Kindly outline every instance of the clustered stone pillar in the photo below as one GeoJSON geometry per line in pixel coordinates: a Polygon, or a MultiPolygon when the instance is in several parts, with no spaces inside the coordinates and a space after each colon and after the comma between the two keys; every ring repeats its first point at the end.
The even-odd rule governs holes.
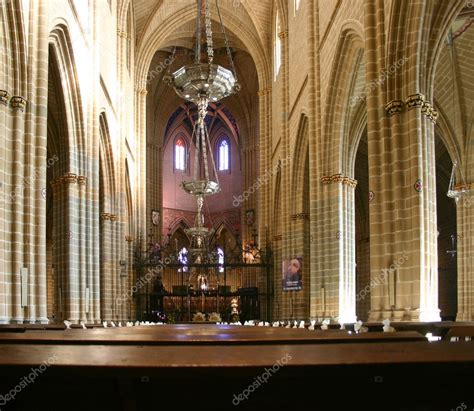
{"type": "Polygon", "coordinates": [[[458,309],[456,321],[474,321],[474,226],[474,185],[471,183],[466,187],[469,191],[457,201],[457,231],[458,235],[457,246],[458,276],[457,286],[458,294],[458,309]]]}
{"type": "Polygon", "coordinates": [[[415,93],[402,100],[394,100],[385,105],[389,120],[385,137],[376,141],[371,138],[374,134],[369,132],[369,159],[372,172],[371,187],[375,199],[371,203],[371,305],[370,320],[389,318],[396,320],[429,321],[439,320],[438,291],[435,162],[434,147],[434,124],[437,114],[430,102],[421,94],[415,93]],[[386,155],[387,143],[391,148],[390,157],[386,155]]]}
{"type": "Polygon", "coordinates": [[[320,54],[318,50],[320,43],[319,16],[319,2],[312,1],[308,3],[308,20],[309,34],[308,38],[309,56],[308,93],[309,117],[308,121],[309,147],[309,157],[310,191],[309,195],[310,229],[310,253],[311,257],[310,268],[310,310],[309,315],[311,319],[323,318],[325,311],[324,302],[320,295],[324,292],[324,274],[321,263],[322,251],[320,246],[322,237],[320,228],[322,223],[319,206],[321,201],[321,194],[323,187],[320,183],[319,178],[322,174],[321,165],[321,101],[320,78],[320,54]]]}
{"type": "MultiPolygon", "coordinates": [[[[272,166],[271,159],[271,141],[272,107],[271,103],[272,93],[272,88],[263,88],[259,93],[260,131],[260,153],[259,174],[260,176],[264,175],[272,166]]],[[[258,202],[260,206],[259,215],[257,215],[258,231],[260,242],[262,245],[266,238],[270,225],[270,219],[271,213],[269,207],[271,199],[271,184],[264,184],[258,192],[258,202]]]]}
{"type": "MultiPolygon", "coordinates": [[[[0,261],[5,262],[0,265],[0,324],[8,323],[10,318],[7,300],[8,298],[6,277],[7,279],[7,245],[8,237],[6,229],[0,231],[0,261]]],[[[2,182],[0,186],[0,192],[2,195],[0,198],[0,202],[5,211],[0,217],[0,222],[4,228],[8,220],[6,215],[8,199],[5,192],[5,178],[7,174],[6,165],[6,152],[5,148],[6,142],[2,139],[0,142],[0,170],[2,182]]],[[[0,90],[0,129],[7,131],[7,126],[6,122],[9,110],[8,106],[9,94],[6,90],[0,90]]]]}
{"type": "MultiPolygon", "coordinates": [[[[271,168],[271,137],[272,109],[271,100],[272,92],[272,88],[263,88],[259,93],[260,130],[260,154],[259,175],[264,176],[271,168]]],[[[271,183],[262,184],[258,192],[259,215],[257,215],[258,233],[258,240],[261,247],[266,246],[267,239],[270,228],[270,221],[271,211],[269,207],[271,199],[271,183]]],[[[262,273],[258,281],[259,287],[263,290],[267,290],[267,283],[266,273],[262,273]]],[[[262,311],[261,315],[266,315],[262,311]]]]}
{"type": "Polygon", "coordinates": [[[323,243],[319,270],[323,272],[319,294],[320,308],[318,316],[323,317],[330,317],[345,322],[352,322],[356,321],[355,310],[355,252],[354,245],[355,241],[354,222],[354,191],[358,181],[341,174],[322,177],[320,183],[323,187],[323,194],[324,206],[321,210],[325,223],[321,230],[325,239],[323,243]]]}
{"type": "MultiPolygon", "coordinates": [[[[281,43],[281,65],[279,75],[281,79],[281,136],[281,151],[284,156],[289,156],[291,152],[290,147],[289,118],[289,44],[288,29],[278,33],[281,43]]],[[[292,171],[291,162],[285,161],[285,164],[281,166],[281,201],[282,237],[282,242],[281,246],[283,259],[293,258],[293,249],[292,245],[294,237],[294,233],[291,227],[291,200],[288,194],[291,193],[291,177],[292,171]]],[[[299,293],[292,291],[282,292],[282,317],[288,319],[293,319],[297,314],[295,308],[299,293]]],[[[281,286],[280,282],[277,282],[278,286],[281,286]]]]}

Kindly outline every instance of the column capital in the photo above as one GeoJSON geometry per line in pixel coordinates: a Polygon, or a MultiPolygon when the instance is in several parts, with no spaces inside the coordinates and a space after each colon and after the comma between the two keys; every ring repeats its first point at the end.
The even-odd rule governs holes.
{"type": "Polygon", "coordinates": [[[136,87],[135,90],[139,95],[146,96],[148,94],[148,90],[144,87],[140,88],[141,87],[136,87]]]}
{"type": "Polygon", "coordinates": [[[408,110],[410,110],[414,108],[422,108],[425,103],[426,99],[424,95],[420,93],[416,93],[407,97],[405,101],[406,106],[408,110]]]}
{"type": "Polygon", "coordinates": [[[117,220],[117,215],[110,213],[102,213],[100,217],[101,219],[105,221],[109,221],[113,222],[117,220]]]}
{"type": "Polygon", "coordinates": [[[270,87],[263,89],[259,91],[258,90],[258,95],[260,96],[264,96],[271,93],[272,92],[272,88],[270,87]]]}
{"type": "Polygon", "coordinates": [[[87,177],[83,176],[77,176],[77,183],[80,185],[85,186],[87,182],[87,177]]]}
{"type": "Polygon", "coordinates": [[[51,184],[53,187],[62,185],[73,184],[85,185],[87,181],[87,177],[83,176],[78,176],[78,175],[74,173],[68,172],[52,181],[51,184]]]}
{"type": "Polygon", "coordinates": [[[26,107],[26,103],[27,103],[26,99],[20,96],[12,96],[10,100],[10,106],[15,110],[21,110],[23,113],[26,107]]]}
{"type": "Polygon", "coordinates": [[[78,183],[78,178],[79,176],[73,173],[66,173],[65,175],[61,177],[62,183],[67,184],[74,184],[78,183]]]}
{"type": "Polygon", "coordinates": [[[404,102],[401,100],[393,100],[388,103],[384,107],[389,116],[402,112],[404,108],[404,102]]]}
{"type": "Polygon", "coordinates": [[[7,106],[9,98],[10,98],[9,93],[5,90],[0,90],[0,104],[7,106]]]}
{"type": "Polygon", "coordinates": [[[291,221],[302,220],[308,220],[310,219],[309,214],[305,213],[298,213],[296,214],[290,215],[290,219],[291,221]]]}
{"type": "Polygon", "coordinates": [[[423,105],[421,110],[424,115],[434,123],[436,123],[438,115],[438,113],[430,102],[426,101],[425,102],[423,105]]]}
{"type": "Polygon", "coordinates": [[[388,103],[384,107],[387,113],[390,117],[394,115],[402,112],[406,109],[409,110],[419,108],[421,109],[421,113],[434,123],[436,123],[438,113],[435,109],[432,103],[428,101],[424,95],[420,93],[416,93],[407,97],[405,101],[401,100],[393,100],[388,103]]]}
{"type": "Polygon", "coordinates": [[[128,235],[125,236],[125,241],[129,242],[130,243],[134,242],[135,240],[134,236],[128,235]]]}
{"type": "Polygon", "coordinates": [[[323,176],[320,180],[323,185],[338,184],[344,185],[352,188],[356,188],[358,182],[354,179],[343,175],[344,174],[338,173],[340,174],[335,174],[331,176],[323,176]]]}
{"type": "Polygon", "coordinates": [[[124,30],[118,29],[117,31],[117,35],[122,38],[125,39],[129,38],[128,37],[128,35],[126,31],[124,30]]]}

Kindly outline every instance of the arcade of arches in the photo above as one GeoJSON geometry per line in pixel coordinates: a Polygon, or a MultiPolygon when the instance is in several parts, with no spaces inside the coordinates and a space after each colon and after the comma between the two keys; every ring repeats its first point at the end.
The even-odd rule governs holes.
{"type": "MultiPolygon", "coordinates": [[[[219,0],[241,88],[239,93],[210,106],[206,120],[222,191],[205,202],[206,221],[217,230],[218,243],[235,245],[255,242],[271,251],[272,319],[329,319],[343,322],[393,320],[401,321],[474,320],[474,131],[472,127],[474,96],[474,8],[471,0],[378,1],[374,0],[219,0]],[[282,291],[282,260],[302,260],[302,288],[298,291],[282,291]],[[447,196],[454,163],[456,181],[468,190],[457,202],[447,196]]],[[[195,28],[195,0],[120,0],[96,1],[72,0],[0,1],[0,323],[26,323],[128,321],[138,317],[131,291],[138,279],[133,260],[137,250],[151,241],[183,248],[188,242],[185,229],[193,225],[196,204],[178,186],[190,173],[193,158],[192,133],[197,108],[181,100],[162,78],[192,59],[195,28]]],[[[228,65],[224,40],[218,29],[215,2],[210,4],[215,27],[215,60],[228,65]]]]}

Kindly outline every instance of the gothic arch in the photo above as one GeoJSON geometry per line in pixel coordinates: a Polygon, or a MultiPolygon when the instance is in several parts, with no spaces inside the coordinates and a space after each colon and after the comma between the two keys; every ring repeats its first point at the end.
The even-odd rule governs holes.
{"type": "Polygon", "coordinates": [[[3,48],[2,56],[5,62],[2,66],[4,81],[2,81],[2,87],[6,87],[6,91],[12,96],[20,96],[26,99],[27,93],[27,54],[25,48],[27,44],[25,36],[24,20],[22,4],[21,0],[11,0],[13,1],[3,2],[1,6],[1,12],[3,48]]]}
{"type": "Polygon", "coordinates": [[[436,105],[438,113],[438,116],[435,130],[435,134],[438,135],[443,142],[447,150],[452,161],[456,161],[460,164],[462,164],[462,150],[459,145],[459,142],[456,140],[454,132],[444,112],[440,106],[436,105]]]}
{"type": "MultiPolygon", "coordinates": [[[[214,222],[216,228],[214,236],[211,238],[211,242],[217,242],[217,241],[221,235],[221,234],[224,230],[228,232],[233,238],[235,242],[236,236],[236,234],[234,229],[228,223],[224,217],[223,217],[214,222]]],[[[221,244],[224,248],[224,250],[226,246],[225,244],[221,244]]]]}
{"type": "Polygon", "coordinates": [[[292,190],[291,197],[294,200],[290,212],[293,214],[302,213],[305,209],[303,191],[301,185],[305,178],[306,159],[309,151],[309,142],[308,127],[309,123],[308,118],[305,114],[301,114],[296,139],[296,146],[293,155],[292,185],[291,183],[292,190]]]}
{"type": "Polygon", "coordinates": [[[128,161],[129,160],[125,160],[125,205],[127,213],[127,231],[129,236],[134,236],[134,207],[130,176],[128,161]]]}
{"type": "Polygon", "coordinates": [[[117,190],[116,185],[116,181],[114,165],[114,158],[108,124],[106,116],[104,112],[102,112],[99,117],[99,121],[100,141],[99,145],[100,167],[101,168],[100,172],[103,177],[103,189],[99,195],[103,196],[104,211],[111,213],[115,211],[115,198],[117,190]]]}
{"type": "Polygon", "coordinates": [[[63,24],[57,24],[50,33],[49,38],[50,50],[53,54],[58,64],[66,109],[67,125],[67,136],[70,149],[68,155],[68,171],[80,175],[87,175],[85,133],[84,126],[85,122],[82,104],[82,99],[79,86],[76,69],[76,65],[69,33],[67,26],[63,24]]]}
{"type": "MultiPolygon", "coordinates": [[[[281,167],[279,167],[275,178],[274,187],[274,206],[272,207],[273,211],[273,219],[272,217],[273,222],[272,226],[274,231],[273,232],[273,236],[281,235],[281,228],[282,230],[281,221],[281,180],[282,178],[281,167]]],[[[280,164],[280,162],[277,163],[280,164]]]]}
{"type": "Polygon", "coordinates": [[[363,48],[363,41],[357,32],[349,24],[341,33],[331,71],[328,93],[326,101],[326,112],[324,115],[323,143],[326,156],[323,160],[322,168],[326,175],[334,174],[343,172],[344,149],[347,149],[344,139],[344,119],[349,109],[349,100],[353,86],[352,81],[353,74],[357,67],[359,53],[363,48]]]}
{"type": "MultiPolygon", "coordinates": [[[[137,52],[136,67],[136,83],[141,87],[146,88],[146,79],[151,62],[156,51],[162,49],[167,41],[168,33],[172,32],[175,28],[195,19],[195,4],[190,4],[179,11],[172,14],[175,10],[171,7],[161,11],[159,6],[154,16],[148,21],[146,29],[141,38],[137,52]],[[157,29],[152,29],[153,24],[156,24],[157,29]]],[[[239,17],[245,18],[248,23],[252,21],[246,12],[241,16],[236,14],[235,7],[231,10],[225,7],[221,7],[222,18],[229,35],[234,34],[236,38],[240,38],[246,46],[256,65],[260,89],[264,88],[271,84],[271,61],[270,56],[266,52],[261,40],[253,24],[243,24],[239,17]]],[[[216,15],[216,9],[213,14],[216,15]]]]}
{"type": "Polygon", "coordinates": [[[192,223],[188,221],[185,217],[182,217],[175,219],[172,223],[169,228],[169,234],[171,238],[179,229],[183,229],[183,230],[191,227],[192,223]]]}
{"type": "Polygon", "coordinates": [[[389,46],[386,58],[386,68],[395,65],[397,61],[408,56],[408,61],[404,68],[396,75],[389,78],[387,82],[387,101],[403,99],[416,92],[427,95],[432,100],[436,68],[436,64],[439,58],[442,44],[448,33],[450,26],[465,4],[465,0],[457,0],[449,2],[431,2],[425,3],[403,2],[392,2],[391,17],[388,29],[387,42],[389,46]],[[403,90],[403,95],[396,94],[403,90]]]}
{"type": "Polygon", "coordinates": [[[367,128],[367,112],[365,104],[360,104],[354,119],[344,140],[343,153],[343,169],[349,177],[354,178],[354,171],[357,153],[360,141],[367,128]]]}

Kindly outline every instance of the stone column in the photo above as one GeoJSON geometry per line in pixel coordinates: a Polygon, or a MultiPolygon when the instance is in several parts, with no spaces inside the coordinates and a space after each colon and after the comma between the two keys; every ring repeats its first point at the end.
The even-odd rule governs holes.
{"type": "Polygon", "coordinates": [[[374,192],[374,200],[370,205],[371,237],[371,310],[369,319],[373,321],[388,318],[395,320],[430,321],[440,320],[438,305],[438,289],[435,162],[434,143],[434,124],[437,114],[423,94],[415,93],[402,100],[391,101],[385,106],[390,122],[390,128],[384,137],[372,140],[373,133],[369,133],[369,166],[371,170],[371,188],[374,192]],[[387,147],[392,148],[387,156],[387,147]]]}
{"type": "Polygon", "coordinates": [[[325,176],[320,179],[323,187],[322,201],[325,207],[321,211],[324,216],[324,225],[321,229],[324,239],[321,245],[320,264],[319,268],[323,273],[318,296],[321,302],[320,311],[317,317],[330,317],[336,320],[346,322],[356,322],[355,307],[355,251],[354,246],[355,242],[354,219],[354,191],[358,181],[341,174],[336,174],[331,176],[325,176]]]}
{"type": "Polygon", "coordinates": [[[101,319],[105,321],[110,321],[114,319],[113,310],[114,306],[113,289],[114,285],[113,276],[113,266],[112,261],[113,249],[113,245],[111,240],[112,236],[112,214],[108,213],[101,213],[101,225],[100,248],[101,252],[100,261],[100,270],[101,310],[101,319]]]}
{"type": "Polygon", "coordinates": [[[29,25],[28,57],[27,67],[28,99],[32,102],[28,105],[26,113],[24,167],[26,177],[24,202],[25,246],[25,265],[29,270],[28,292],[29,296],[27,311],[27,318],[30,323],[48,323],[47,313],[46,254],[46,202],[44,197],[46,186],[46,178],[47,168],[56,166],[56,158],[47,158],[47,116],[48,70],[48,45],[47,4],[43,2],[36,2],[31,4],[30,15],[30,21],[25,23],[29,25]]]}
{"type": "Polygon", "coordinates": [[[10,268],[11,276],[11,298],[12,316],[11,321],[21,323],[25,320],[25,310],[21,304],[21,269],[25,267],[24,262],[24,211],[23,207],[25,186],[23,160],[24,149],[25,115],[26,100],[20,96],[13,96],[10,101],[11,111],[11,134],[12,156],[11,197],[12,203],[10,221],[10,229],[7,231],[11,233],[10,241],[11,247],[11,264],[10,268]]]}
{"type": "Polygon", "coordinates": [[[79,209],[81,184],[77,175],[72,173],[68,173],[52,182],[54,191],[55,207],[55,229],[54,238],[56,246],[55,251],[54,261],[57,284],[57,289],[58,313],[61,319],[67,319],[76,323],[85,318],[81,315],[82,311],[81,297],[83,297],[83,293],[81,289],[82,277],[79,251],[80,247],[80,214],[79,209]]]}
{"type": "Polygon", "coordinates": [[[133,319],[133,315],[136,311],[135,301],[132,294],[131,296],[131,291],[135,283],[134,268],[133,266],[134,262],[134,242],[135,240],[133,236],[127,235],[125,238],[127,250],[127,259],[128,263],[127,270],[128,275],[126,281],[125,293],[122,297],[122,303],[124,306],[128,317],[133,319]]]}
{"type": "Polygon", "coordinates": [[[325,293],[324,286],[324,273],[322,264],[323,252],[321,245],[325,241],[320,228],[324,222],[322,212],[322,193],[323,187],[320,182],[320,178],[323,174],[321,158],[322,137],[321,124],[321,98],[320,75],[320,55],[319,50],[320,42],[319,19],[319,1],[310,1],[308,5],[308,37],[309,59],[308,90],[308,102],[309,110],[308,114],[309,154],[310,194],[310,253],[311,257],[310,268],[310,318],[315,319],[323,317],[325,312],[324,300],[321,296],[325,293]]]}
{"type": "MultiPolygon", "coordinates": [[[[271,94],[271,88],[267,88],[259,91],[260,136],[260,153],[259,176],[261,179],[271,168],[271,125],[272,117],[271,94]]],[[[272,202],[271,195],[271,184],[269,180],[266,183],[262,184],[258,192],[259,215],[257,215],[258,231],[258,238],[259,246],[263,248],[267,246],[270,223],[272,202]]],[[[266,272],[262,274],[258,281],[260,291],[265,290],[266,293],[267,283],[266,272]]],[[[266,312],[266,305],[262,305],[261,314],[262,317],[271,314],[266,312]]],[[[244,191],[249,187],[243,187],[244,191]]]]}
{"type": "Polygon", "coordinates": [[[457,250],[458,272],[457,288],[458,290],[458,309],[456,321],[474,321],[474,225],[474,184],[468,184],[469,191],[457,202],[457,229],[458,235],[457,250]]]}
{"type": "MultiPolygon", "coordinates": [[[[272,111],[271,98],[272,88],[264,88],[258,92],[259,98],[260,130],[260,147],[259,175],[262,176],[271,168],[271,137],[272,111]]],[[[264,245],[270,224],[271,194],[271,184],[265,184],[260,189],[258,193],[259,215],[257,215],[259,238],[259,243],[264,245]]],[[[248,187],[243,187],[244,191],[248,187]]]]}
{"type": "Polygon", "coordinates": [[[139,151],[136,164],[137,164],[138,185],[137,190],[138,195],[137,202],[137,231],[142,241],[147,242],[147,237],[146,192],[146,146],[146,112],[147,92],[146,87],[137,89],[135,97],[136,113],[137,147],[139,151]]]}
{"type": "MultiPolygon", "coordinates": [[[[7,181],[7,166],[10,154],[7,145],[7,122],[9,111],[8,106],[10,95],[6,90],[0,90],[0,130],[2,130],[0,137],[0,227],[0,261],[4,262],[0,266],[0,324],[4,324],[8,323],[10,319],[9,311],[10,297],[9,288],[6,283],[7,275],[9,270],[7,260],[8,262],[7,254],[9,254],[7,247],[10,239],[7,233],[8,221],[7,209],[10,205],[7,181]]],[[[0,54],[4,51],[0,49],[0,54]]]]}

